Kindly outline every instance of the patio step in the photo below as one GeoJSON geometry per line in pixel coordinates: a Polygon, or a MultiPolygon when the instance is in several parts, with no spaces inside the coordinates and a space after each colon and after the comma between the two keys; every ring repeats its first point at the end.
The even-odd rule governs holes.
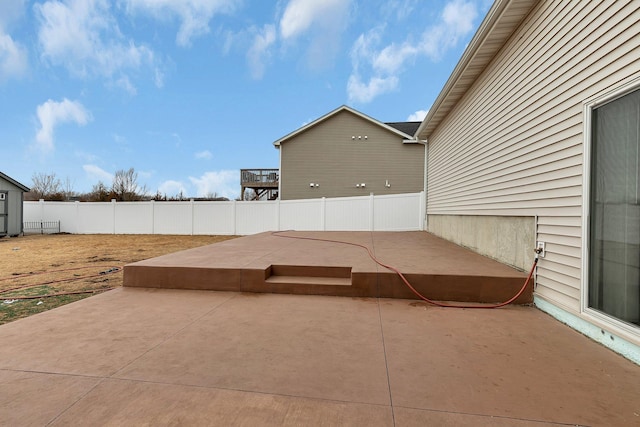
{"type": "Polygon", "coordinates": [[[273,265],[267,269],[265,282],[271,284],[304,285],[337,286],[351,286],[351,267],[329,266],[311,266],[289,265],[273,265]]]}

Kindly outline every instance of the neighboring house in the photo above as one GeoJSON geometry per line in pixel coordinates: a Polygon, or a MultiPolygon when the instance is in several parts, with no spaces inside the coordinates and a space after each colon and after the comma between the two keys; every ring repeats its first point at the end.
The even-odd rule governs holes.
{"type": "Polygon", "coordinates": [[[23,232],[23,210],[24,192],[30,191],[27,187],[6,175],[0,172],[0,236],[7,236],[5,235],[16,236],[23,232]]]}
{"type": "Polygon", "coordinates": [[[640,1],[572,1],[496,0],[414,137],[428,141],[428,169],[427,227],[430,232],[522,269],[530,268],[536,243],[545,244],[546,253],[537,266],[535,305],[573,327],[635,360],[640,359],[640,1]]]}
{"type": "Polygon", "coordinates": [[[421,122],[382,123],[346,106],[342,106],[280,139],[274,142],[274,146],[280,150],[280,199],[285,200],[368,195],[372,193],[377,195],[421,192],[424,188],[424,172],[425,150],[423,145],[413,140],[413,134],[421,122]]]}

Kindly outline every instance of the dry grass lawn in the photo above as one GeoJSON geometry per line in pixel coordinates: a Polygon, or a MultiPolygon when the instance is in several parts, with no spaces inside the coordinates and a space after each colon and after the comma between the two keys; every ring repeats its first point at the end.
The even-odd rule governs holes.
{"type": "Polygon", "coordinates": [[[150,235],[35,235],[13,238],[0,238],[0,324],[21,318],[90,296],[90,293],[39,298],[43,295],[93,290],[97,291],[122,286],[122,270],[106,273],[112,269],[130,263],[186,249],[215,243],[233,238],[235,236],[182,236],[150,235]],[[16,297],[33,296],[38,298],[16,301],[16,297]]]}

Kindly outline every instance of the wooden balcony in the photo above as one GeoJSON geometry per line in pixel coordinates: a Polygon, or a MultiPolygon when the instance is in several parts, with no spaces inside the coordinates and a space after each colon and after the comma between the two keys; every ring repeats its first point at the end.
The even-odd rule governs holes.
{"type": "Polygon", "coordinates": [[[252,200],[260,200],[264,198],[271,200],[278,198],[279,178],[279,169],[241,169],[241,199],[245,201],[245,195],[246,189],[250,189],[255,192],[255,196],[250,199],[252,200]]]}

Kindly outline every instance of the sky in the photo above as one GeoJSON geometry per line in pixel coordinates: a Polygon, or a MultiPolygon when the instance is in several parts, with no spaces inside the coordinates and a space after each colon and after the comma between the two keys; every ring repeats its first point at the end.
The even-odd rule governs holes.
{"type": "Polygon", "coordinates": [[[138,175],[138,183],[152,193],[198,197],[213,195],[235,198],[240,194],[239,170],[243,168],[278,168],[279,154],[272,142],[345,104],[382,122],[422,121],[490,7],[492,0],[50,0],[46,1],[0,0],[0,171],[29,187],[35,174],[54,174],[78,193],[89,192],[98,181],[110,186],[114,172],[134,168],[138,175]]]}

